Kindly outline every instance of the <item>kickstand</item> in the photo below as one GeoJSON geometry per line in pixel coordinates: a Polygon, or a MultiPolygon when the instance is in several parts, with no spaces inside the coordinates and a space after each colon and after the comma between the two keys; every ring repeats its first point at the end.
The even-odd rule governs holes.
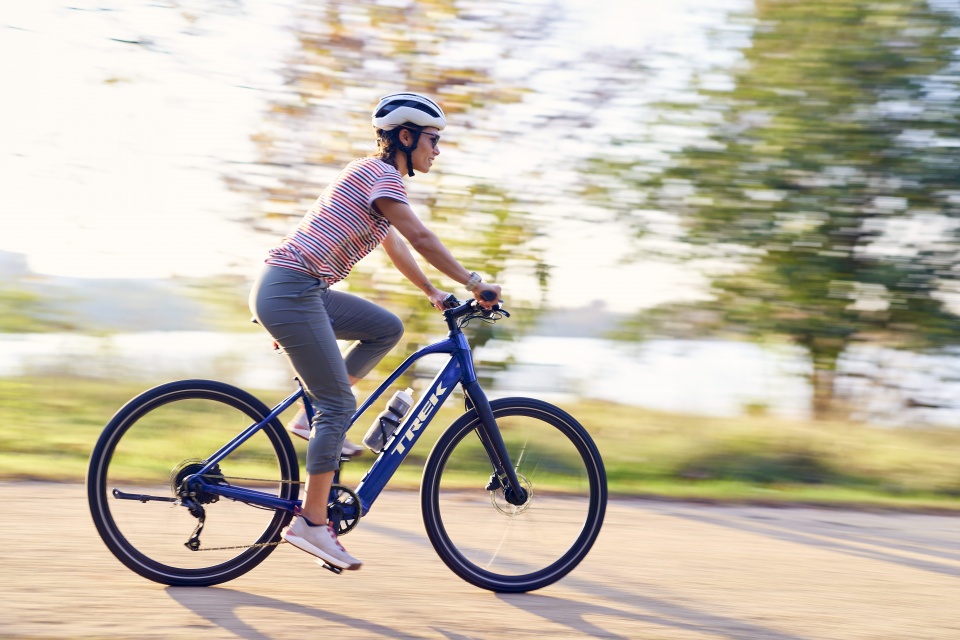
{"type": "Polygon", "coordinates": [[[321,559],[317,558],[315,562],[322,567],[338,575],[342,573],[343,569],[334,566],[328,563],[321,559]]]}

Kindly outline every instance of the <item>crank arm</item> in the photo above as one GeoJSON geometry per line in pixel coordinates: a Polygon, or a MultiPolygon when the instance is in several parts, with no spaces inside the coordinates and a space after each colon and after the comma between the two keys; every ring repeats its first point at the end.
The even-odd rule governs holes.
{"type": "Polygon", "coordinates": [[[150,501],[171,502],[169,503],[177,502],[178,498],[168,497],[154,496],[142,494],[136,494],[126,493],[117,489],[113,489],[112,494],[116,499],[131,500],[136,500],[145,503],[150,501]]]}

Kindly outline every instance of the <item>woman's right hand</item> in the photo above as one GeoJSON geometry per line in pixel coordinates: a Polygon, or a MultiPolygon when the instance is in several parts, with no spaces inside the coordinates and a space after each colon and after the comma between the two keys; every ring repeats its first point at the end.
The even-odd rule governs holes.
{"type": "Polygon", "coordinates": [[[472,293],[481,306],[488,310],[500,301],[501,293],[501,287],[496,284],[479,282],[475,287],[471,293],[472,293]],[[490,300],[485,300],[482,294],[486,291],[490,291],[494,293],[490,300]]]}
{"type": "Polygon", "coordinates": [[[443,311],[445,308],[445,301],[447,297],[451,295],[450,293],[437,289],[434,286],[428,294],[428,298],[432,306],[438,310],[443,311]]]}

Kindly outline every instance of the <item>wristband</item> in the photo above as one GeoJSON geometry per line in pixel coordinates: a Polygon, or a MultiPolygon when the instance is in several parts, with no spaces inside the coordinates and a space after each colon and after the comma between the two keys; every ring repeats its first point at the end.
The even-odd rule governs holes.
{"type": "Polygon", "coordinates": [[[476,289],[477,285],[482,281],[480,276],[476,272],[472,272],[468,280],[465,285],[465,289],[470,292],[476,289]]]}

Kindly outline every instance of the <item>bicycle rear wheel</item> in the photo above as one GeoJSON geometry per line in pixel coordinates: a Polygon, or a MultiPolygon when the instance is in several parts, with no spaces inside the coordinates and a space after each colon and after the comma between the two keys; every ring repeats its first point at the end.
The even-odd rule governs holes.
{"type": "MultiPolygon", "coordinates": [[[[198,551],[185,546],[200,521],[187,508],[173,503],[183,479],[200,469],[201,462],[251,425],[263,420],[270,412],[266,405],[245,391],[217,381],[187,380],[158,386],[129,401],[107,424],[91,455],[87,478],[88,501],[97,530],[111,552],[125,565],[142,576],[166,585],[201,586],[217,584],[239,577],[264,560],[280,540],[280,532],[292,517],[292,513],[261,508],[213,495],[196,496],[206,515],[198,551]],[[114,491],[160,498],[146,501],[117,498],[114,491]]],[[[256,490],[287,499],[296,499],[299,491],[297,454],[279,421],[272,420],[219,463],[220,482],[256,490]]]]}
{"type": "Polygon", "coordinates": [[[499,592],[522,592],[538,589],[558,581],[580,563],[596,540],[604,517],[607,495],[605,470],[599,452],[586,430],[571,416],[553,405],[528,398],[505,398],[490,403],[520,480],[529,495],[525,503],[517,506],[509,504],[493,475],[493,466],[477,434],[481,421],[474,410],[463,415],[439,438],[426,463],[421,491],[421,505],[428,537],[443,561],[458,575],[475,586],[499,592]]]}

